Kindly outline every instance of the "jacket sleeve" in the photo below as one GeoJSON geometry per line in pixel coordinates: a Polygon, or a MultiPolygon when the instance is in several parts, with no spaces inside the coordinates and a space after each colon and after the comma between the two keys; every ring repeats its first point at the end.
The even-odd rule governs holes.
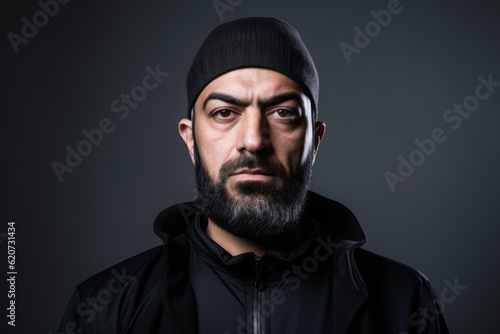
{"type": "Polygon", "coordinates": [[[87,319],[89,319],[85,317],[85,311],[84,309],[85,303],[81,301],[80,295],[78,289],[75,289],[59,325],[58,333],[73,334],[88,334],[92,333],[87,323],[87,319]]]}
{"type": "Polygon", "coordinates": [[[409,317],[410,333],[441,334],[449,334],[449,331],[445,322],[441,305],[442,301],[437,296],[433,288],[427,278],[422,275],[423,281],[420,297],[419,306],[409,317]]]}

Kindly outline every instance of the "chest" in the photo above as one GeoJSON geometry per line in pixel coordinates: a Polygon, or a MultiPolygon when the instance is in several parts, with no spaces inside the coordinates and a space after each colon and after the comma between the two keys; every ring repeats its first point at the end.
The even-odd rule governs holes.
{"type": "Polygon", "coordinates": [[[226,334],[255,333],[284,333],[288,334],[301,333],[324,333],[326,328],[332,328],[333,316],[333,277],[327,264],[305,267],[295,264],[286,267],[282,267],[269,278],[266,274],[260,275],[243,275],[213,267],[195,257],[191,257],[189,268],[189,276],[195,295],[199,334],[205,334],[222,333],[226,334]]]}

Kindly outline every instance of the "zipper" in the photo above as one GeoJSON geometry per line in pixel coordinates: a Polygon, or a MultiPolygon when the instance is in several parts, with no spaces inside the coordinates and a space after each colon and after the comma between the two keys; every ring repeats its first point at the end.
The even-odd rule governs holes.
{"type": "Polygon", "coordinates": [[[255,279],[254,284],[255,292],[254,303],[253,334],[264,334],[264,321],[262,313],[262,296],[264,288],[263,277],[262,271],[263,273],[262,257],[256,256],[254,261],[255,269],[255,279]]]}

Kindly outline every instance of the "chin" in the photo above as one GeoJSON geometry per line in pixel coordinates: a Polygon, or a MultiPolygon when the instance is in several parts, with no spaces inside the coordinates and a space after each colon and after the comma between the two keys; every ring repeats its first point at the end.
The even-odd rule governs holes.
{"type": "Polygon", "coordinates": [[[274,196],[282,190],[283,184],[282,182],[276,181],[240,181],[234,184],[233,189],[226,189],[227,192],[234,197],[244,196],[247,197],[254,197],[258,198],[274,196]]]}

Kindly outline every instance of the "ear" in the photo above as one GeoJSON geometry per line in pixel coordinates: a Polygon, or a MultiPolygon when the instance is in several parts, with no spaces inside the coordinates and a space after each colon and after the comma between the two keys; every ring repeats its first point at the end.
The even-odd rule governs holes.
{"type": "Polygon", "coordinates": [[[178,130],[180,135],[184,141],[186,145],[192,161],[194,165],[195,158],[194,157],[194,143],[193,136],[192,121],[188,119],[184,118],[185,119],[181,119],[178,125],[178,130]]]}
{"type": "Polygon", "coordinates": [[[326,129],[326,124],[322,122],[315,122],[314,141],[313,161],[314,162],[317,152],[318,152],[320,143],[325,133],[326,129]]]}

